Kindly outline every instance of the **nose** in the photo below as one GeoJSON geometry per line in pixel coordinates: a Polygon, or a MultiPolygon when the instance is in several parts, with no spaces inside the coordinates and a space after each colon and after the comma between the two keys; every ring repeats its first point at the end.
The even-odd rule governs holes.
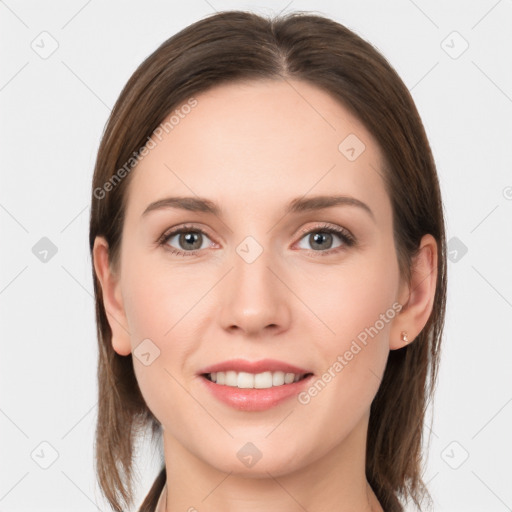
{"type": "Polygon", "coordinates": [[[282,267],[276,259],[271,257],[270,251],[264,250],[254,261],[246,258],[243,252],[234,254],[232,271],[226,277],[222,295],[223,299],[220,321],[224,329],[233,333],[242,333],[246,336],[257,337],[271,334],[275,335],[288,329],[291,317],[290,304],[290,297],[291,293],[283,283],[287,281],[282,267]]]}

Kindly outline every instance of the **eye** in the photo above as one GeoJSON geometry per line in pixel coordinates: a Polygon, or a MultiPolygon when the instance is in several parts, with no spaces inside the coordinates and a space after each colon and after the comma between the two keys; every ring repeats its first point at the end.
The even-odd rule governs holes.
{"type": "MultiPolygon", "coordinates": [[[[303,241],[311,247],[313,248],[309,251],[319,253],[322,255],[331,254],[337,252],[345,247],[352,247],[355,243],[355,239],[347,229],[326,225],[321,225],[306,231],[301,239],[301,243],[303,241]],[[332,244],[336,242],[336,238],[341,241],[336,245],[332,244]]],[[[309,248],[299,244],[300,248],[307,249],[309,248]]]]}
{"type": "Polygon", "coordinates": [[[183,226],[179,228],[163,234],[158,243],[169,249],[171,253],[183,256],[195,255],[198,251],[208,247],[212,244],[205,243],[209,238],[205,232],[197,227],[189,226],[183,226]]]}
{"type": "MultiPolygon", "coordinates": [[[[352,234],[343,228],[324,224],[302,232],[303,235],[299,244],[299,248],[308,250],[316,255],[329,255],[355,245],[356,241],[352,234]],[[309,244],[312,249],[303,246],[304,243],[309,244]],[[332,245],[336,243],[336,237],[338,241],[337,245],[332,245]]],[[[163,246],[173,254],[183,256],[195,256],[199,251],[209,247],[213,244],[207,242],[209,238],[205,231],[194,226],[181,226],[181,227],[165,232],[158,241],[159,245],[163,246]]]]}

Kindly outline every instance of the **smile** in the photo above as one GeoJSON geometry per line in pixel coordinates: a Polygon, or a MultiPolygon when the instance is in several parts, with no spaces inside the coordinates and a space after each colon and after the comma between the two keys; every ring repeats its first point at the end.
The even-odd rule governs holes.
{"type": "Polygon", "coordinates": [[[304,374],[286,373],[282,371],[267,371],[255,374],[246,372],[227,371],[223,372],[219,371],[205,374],[203,376],[215,384],[238,388],[249,389],[264,389],[292,384],[303,379],[311,374],[304,374]]]}

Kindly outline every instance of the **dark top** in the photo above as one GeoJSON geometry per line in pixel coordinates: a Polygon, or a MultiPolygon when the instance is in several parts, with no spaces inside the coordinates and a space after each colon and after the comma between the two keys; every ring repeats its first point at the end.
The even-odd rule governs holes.
{"type": "Polygon", "coordinates": [[[149,492],[143,502],[138,512],[155,512],[158,501],[166,482],[166,470],[164,466],[155,480],[149,492]]]}

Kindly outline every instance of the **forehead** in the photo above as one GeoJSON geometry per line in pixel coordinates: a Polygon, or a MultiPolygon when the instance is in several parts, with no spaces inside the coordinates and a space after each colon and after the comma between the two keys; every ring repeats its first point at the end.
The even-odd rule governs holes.
{"type": "Polygon", "coordinates": [[[331,95],[306,82],[293,80],[243,82],[217,86],[194,97],[196,102],[193,107],[177,107],[164,121],[158,137],[154,134],[152,148],[136,167],[130,186],[128,208],[141,213],[149,202],[171,195],[197,195],[210,198],[216,202],[235,201],[241,206],[257,210],[263,200],[267,208],[274,203],[279,207],[298,196],[335,193],[351,195],[365,202],[374,204],[376,209],[389,207],[381,175],[381,154],[378,145],[362,123],[331,95]]]}

